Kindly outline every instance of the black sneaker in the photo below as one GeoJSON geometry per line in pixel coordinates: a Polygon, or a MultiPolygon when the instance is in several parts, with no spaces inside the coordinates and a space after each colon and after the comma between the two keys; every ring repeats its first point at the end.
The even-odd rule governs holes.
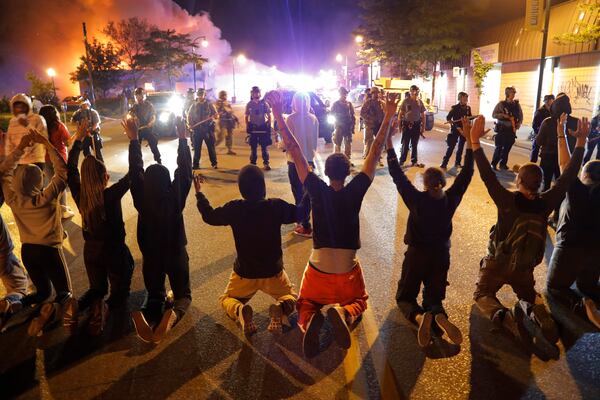
{"type": "Polygon", "coordinates": [[[334,337],[339,346],[344,349],[348,349],[351,344],[351,340],[350,331],[346,322],[345,317],[345,312],[344,308],[338,305],[335,305],[327,310],[327,316],[330,322],[333,327],[334,333],[334,337]]]}
{"type": "Polygon", "coordinates": [[[449,321],[446,315],[442,313],[435,314],[435,321],[437,324],[454,344],[459,345],[463,342],[463,337],[461,331],[454,324],[449,321]]]}
{"type": "Polygon", "coordinates": [[[324,318],[320,311],[317,311],[312,317],[307,324],[303,339],[303,352],[306,358],[312,358],[316,356],[319,352],[319,334],[324,321],[324,318]]]}

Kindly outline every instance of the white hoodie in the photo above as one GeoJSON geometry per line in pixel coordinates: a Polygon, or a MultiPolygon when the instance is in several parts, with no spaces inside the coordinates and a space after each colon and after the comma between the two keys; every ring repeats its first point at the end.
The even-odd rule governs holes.
{"type": "MultiPolygon", "coordinates": [[[[16,149],[20,142],[22,137],[29,133],[29,129],[37,129],[43,135],[47,136],[47,130],[46,123],[43,117],[33,113],[31,99],[26,95],[21,93],[16,95],[10,100],[11,113],[15,102],[25,103],[28,107],[28,111],[25,117],[28,123],[27,128],[19,123],[19,119],[13,115],[9,122],[6,139],[5,152],[5,156],[11,153],[16,149]]],[[[45,159],[46,151],[43,145],[35,142],[33,145],[25,149],[24,156],[20,159],[19,164],[25,164],[44,163],[45,159]]]]}
{"type": "MultiPolygon", "coordinates": [[[[314,158],[317,146],[319,127],[318,120],[310,111],[310,98],[308,94],[298,92],[293,96],[292,103],[293,113],[287,117],[286,123],[289,129],[296,139],[301,149],[303,154],[308,162],[314,162],[314,158]]],[[[293,163],[293,160],[288,151],[287,156],[287,161],[293,163]]]]}

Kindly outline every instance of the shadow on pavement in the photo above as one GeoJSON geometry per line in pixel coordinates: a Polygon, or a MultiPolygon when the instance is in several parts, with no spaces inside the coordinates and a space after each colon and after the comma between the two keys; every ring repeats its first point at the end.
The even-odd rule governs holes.
{"type": "Polygon", "coordinates": [[[491,321],[483,316],[474,304],[471,309],[470,320],[471,355],[472,355],[470,382],[471,391],[469,396],[471,400],[516,399],[524,397],[533,398],[546,398],[535,384],[534,377],[530,367],[532,353],[522,345],[501,332],[492,331],[493,327],[491,321]]]}

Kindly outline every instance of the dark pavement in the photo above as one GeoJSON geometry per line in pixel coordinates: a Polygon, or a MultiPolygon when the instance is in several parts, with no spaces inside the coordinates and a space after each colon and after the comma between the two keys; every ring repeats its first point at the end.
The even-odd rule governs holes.
{"type": "MultiPolygon", "coordinates": [[[[39,339],[28,339],[24,325],[0,334],[0,398],[43,399],[193,399],[359,399],[363,398],[472,399],[600,399],[600,335],[590,324],[572,318],[555,305],[561,326],[560,359],[544,361],[492,328],[473,305],[472,297],[480,260],[485,253],[489,229],[495,221],[496,210],[477,173],[455,216],[446,309],[466,338],[460,347],[439,339],[425,351],[418,347],[415,331],[399,313],[394,298],[405,247],[403,239],[408,213],[385,167],[379,169],[361,210],[361,248],[359,252],[370,297],[368,311],[353,333],[353,346],[345,352],[332,343],[328,328],[322,336],[323,352],[312,361],[302,358],[301,335],[292,316],[293,329],[276,338],[267,331],[269,297],[259,293],[252,301],[259,333],[247,341],[237,325],[227,317],[216,301],[226,285],[236,253],[230,228],[208,226],[202,221],[191,192],[185,213],[193,302],[189,313],[158,347],[138,341],[127,313],[111,313],[104,336],[92,339],[83,332],[68,338],[60,327],[39,339]]],[[[242,132],[235,132],[235,156],[224,155],[224,147],[219,148],[219,170],[210,170],[207,154],[204,149],[201,173],[207,178],[203,190],[215,207],[239,196],[236,183],[237,170],[247,163],[249,151],[242,132]]],[[[297,289],[313,242],[292,234],[293,225],[282,229],[285,267],[297,289]]],[[[81,222],[79,215],[64,224],[70,234],[65,246],[76,296],[87,288],[82,251],[81,222]]],[[[104,126],[106,162],[113,181],[127,171],[127,141],[114,121],[104,126]]],[[[139,308],[144,298],[140,256],[135,231],[137,216],[128,193],[123,203],[128,243],[136,261],[130,309],[139,308]]],[[[272,146],[272,171],[266,173],[268,196],[293,200],[288,180],[284,153],[272,146]]],[[[419,145],[422,163],[439,166],[444,148],[445,133],[436,128],[419,145]]],[[[162,140],[159,145],[166,167],[175,170],[176,140],[162,140]]],[[[536,269],[536,289],[543,290],[552,243],[549,239],[546,261],[536,269]]],[[[361,168],[362,134],[354,135],[354,162],[361,168]]],[[[319,142],[318,170],[322,173],[323,162],[333,147],[319,142]]],[[[510,164],[527,162],[526,150],[514,148],[510,164]]],[[[18,246],[18,237],[9,209],[2,207],[2,215],[8,222],[18,246]]],[[[516,299],[507,286],[498,294],[501,300],[511,304],[516,299]]],[[[498,174],[508,187],[514,187],[512,172],[498,174]]],[[[142,147],[147,166],[153,159],[148,147],[142,147]]],[[[407,173],[412,180],[421,170],[410,168],[407,173]]],[[[486,153],[490,158],[492,147],[485,146],[486,153]]]]}

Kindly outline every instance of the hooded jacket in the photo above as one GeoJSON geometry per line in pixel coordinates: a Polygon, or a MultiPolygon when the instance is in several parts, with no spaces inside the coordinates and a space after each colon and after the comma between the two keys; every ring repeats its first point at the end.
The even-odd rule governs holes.
{"type": "MultiPolygon", "coordinates": [[[[537,145],[540,146],[540,154],[542,158],[547,157],[552,158],[557,160],[558,148],[558,137],[557,127],[560,117],[563,113],[569,115],[572,111],[569,97],[566,95],[559,95],[551,106],[550,111],[551,116],[542,121],[538,134],[535,140],[537,145]]],[[[576,139],[569,135],[567,137],[569,148],[573,151],[576,139]]],[[[574,118],[569,116],[570,119],[574,118]]]]}
{"type": "Polygon", "coordinates": [[[62,213],[57,198],[66,189],[67,170],[65,162],[55,148],[48,152],[55,172],[48,186],[43,187],[42,171],[35,165],[29,164],[16,167],[24,153],[17,148],[7,156],[0,166],[0,172],[2,176],[2,188],[6,202],[11,208],[19,231],[21,243],[36,244],[55,247],[61,246],[63,239],[63,228],[61,222],[62,213]]]}
{"type": "Polygon", "coordinates": [[[182,212],[193,180],[191,153],[186,139],[180,139],[179,144],[177,161],[178,167],[172,182],[167,168],[159,164],[153,164],[144,171],[140,142],[136,140],[130,142],[129,151],[129,174],[131,185],[131,192],[135,207],[139,212],[137,231],[138,243],[144,257],[155,255],[171,255],[186,246],[187,242],[182,212]]]}
{"type": "MultiPolygon", "coordinates": [[[[28,111],[26,115],[26,119],[28,123],[27,127],[22,126],[19,122],[19,118],[13,114],[8,126],[6,143],[5,148],[5,156],[11,153],[16,149],[20,142],[22,137],[26,135],[31,128],[38,130],[41,134],[47,137],[47,129],[45,120],[40,116],[33,113],[32,103],[30,98],[24,94],[20,93],[12,97],[10,101],[11,112],[12,112],[14,103],[18,102],[25,103],[28,107],[28,111]]],[[[25,164],[44,163],[46,152],[45,147],[39,143],[35,143],[26,149],[18,163],[25,164]]]]}

